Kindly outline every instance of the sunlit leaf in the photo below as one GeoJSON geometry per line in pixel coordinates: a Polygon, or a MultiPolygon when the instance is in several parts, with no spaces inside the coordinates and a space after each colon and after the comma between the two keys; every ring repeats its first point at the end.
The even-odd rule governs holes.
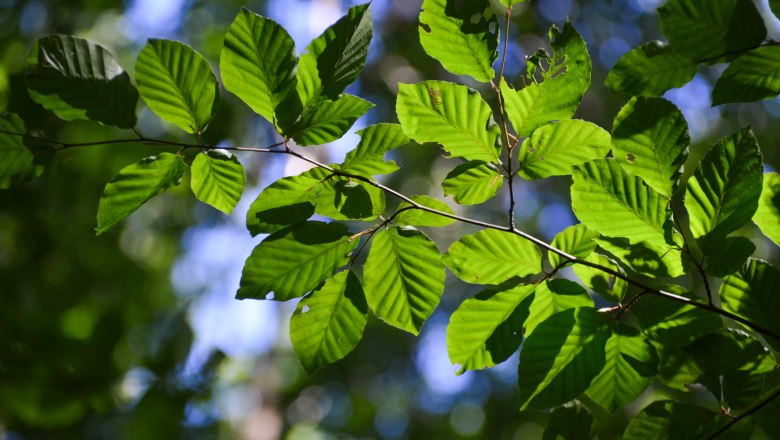
{"type": "Polygon", "coordinates": [[[718,429],[719,425],[727,423],[730,419],[724,415],[718,415],[707,409],[698,406],[666,400],[653,402],[639,413],[635,418],[631,420],[623,436],[624,440],[660,440],[705,438],[718,429]]]}
{"type": "Polygon", "coordinates": [[[312,177],[302,175],[286,177],[278,180],[263,190],[250,207],[247,213],[246,225],[252,235],[275,232],[287,226],[305,221],[314,214],[314,204],[322,188],[320,181],[312,177]]]}
{"type": "Polygon", "coordinates": [[[529,180],[539,179],[557,175],[571,175],[571,166],[592,160],[605,158],[611,147],[610,134],[594,124],[580,120],[564,120],[559,122],[543,126],[533,131],[530,137],[526,138],[518,152],[518,174],[529,180]]]}
{"type": "Polygon", "coordinates": [[[573,184],[571,188],[572,208],[577,218],[589,228],[609,237],[626,237],[632,244],[644,241],[661,244],[666,243],[667,232],[671,230],[671,223],[668,217],[666,198],[645,184],[642,179],[626,173],[616,160],[604,159],[573,166],[573,184]]]}
{"type": "Polygon", "coordinates": [[[697,70],[698,64],[680,55],[668,44],[655,40],[635,48],[624,54],[612,68],[607,77],[605,85],[617,91],[636,96],[660,96],[670,89],[680,87],[692,80],[697,70]]]}
{"type": "Polygon", "coordinates": [[[354,349],[360,340],[367,321],[367,305],[360,281],[351,271],[345,270],[326,281],[321,287],[303,298],[299,303],[290,321],[290,336],[293,347],[305,370],[310,373],[319,368],[341,359],[354,349]]]}
{"type": "MultiPolygon", "coordinates": [[[[582,264],[574,264],[573,270],[577,277],[589,288],[605,299],[612,302],[621,302],[628,288],[628,283],[621,278],[598,269],[582,264]]],[[[609,268],[624,275],[624,271],[619,267],[615,261],[599,253],[590,253],[584,260],[609,268]]]]}
{"type": "MultiPolygon", "coordinates": [[[[403,202],[398,206],[398,210],[405,210],[396,215],[396,222],[403,225],[416,226],[427,226],[431,227],[446,226],[455,222],[454,219],[432,213],[419,209],[409,208],[412,206],[407,202],[403,202]]],[[[413,201],[424,206],[435,209],[442,212],[453,214],[452,210],[446,203],[424,195],[411,196],[413,201]]]]}
{"type": "Polygon", "coordinates": [[[592,380],[599,374],[606,364],[605,347],[611,331],[608,325],[609,315],[597,312],[591,307],[581,307],[562,311],[552,316],[540,324],[526,339],[521,350],[518,375],[520,392],[521,408],[543,409],[553,407],[571,400],[588,388],[592,380]]]}
{"type": "Polygon", "coordinates": [[[327,29],[307,46],[299,61],[297,89],[305,110],[321,96],[334,101],[358,76],[364,67],[372,35],[372,16],[369,3],[350,7],[348,13],[327,29]]]}
{"type": "Polygon", "coordinates": [[[198,199],[227,214],[231,213],[243,194],[245,181],[245,176],[243,167],[236,157],[228,152],[220,150],[211,150],[207,152],[198,154],[192,164],[191,169],[191,188],[198,199]]]}
{"type": "Polygon", "coordinates": [[[671,0],[658,9],[661,29],[674,49],[679,53],[694,61],[700,62],[724,55],[731,54],[757,46],[766,38],[767,30],[761,17],[752,1],[746,0],[671,0]]]}
{"type": "Polygon", "coordinates": [[[499,284],[514,277],[520,277],[541,272],[541,254],[536,246],[523,238],[514,234],[493,229],[486,229],[474,234],[466,235],[451,245],[443,258],[444,262],[455,275],[467,282],[481,284],[499,284]]]}
{"type": "Polygon", "coordinates": [[[615,158],[629,174],[642,178],[644,182],[669,199],[677,186],[682,167],[688,156],[688,146],[690,142],[687,123],[679,109],[670,102],[660,98],[634,97],[619,112],[613,124],[612,145],[615,158]]]}
{"type": "Polygon", "coordinates": [[[136,122],[135,110],[138,99],[138,93],[130,81],[130,77],[119,65],[111,53],[101,46],[84,39],[68,35],[54,35],[41,38],[37,40],[27,59],[26,85],[32,99],[52,111],[59,117],[67,121],[81,119],[92,120],[107,125],[112,125],[122,128],[132,128],[136,122]]]}
{"type": "Polygon", "coordinates": [[[450,0],[424,0],[419,18],[419,27],[420,43],[427,54],[436,59],[451,73],[462,75],[468,75],[481,82],[489,82],[496,76],[492,66],[497,57],[499,29],[498,21],[487,0],[474,0],[457,3],[450,0]]]}
{"type": "Polygon", "coordinates": [[[572,118],[585,92],[590,84],[591,76],[591,61],[584,41],[571,24],[566,22],[561,32],[554,26],[550,29],[551,45],[555,52],[549,64],[553,67],[546,74],[550,77],[540,84],[529,81],[530,85],[520,90],[514,91],[505,81],[501,81],[501,91],[503,95],[508,118],[519,136],[528,136],[538,127],[553,121],[572,118]]]}
{"type": "Polygon", "coordinates": [[[586,393],[594,402],[612,414],[619,408],[637,398],[650,384],[657,373],[659,360],[655,349],[641,334],[637,329],[623,325],[615,325],[605,347],[606,364],[603,370],[592,382],[586,393]]]}
{"type": "Polygon", "coordinates": [[[729,237],[720,240],[718,244],[706,258],[706,273],[721,278],[734,273],[738,271],[755,251],[756,247],[751,240],[745,237],[729,237]]]}
{"type": "MultiPolygon", "coordinates": [[[[654,295],[646,294],[633,305],[631,310],[638,320],[641,327],[647,336],[672,348],[682,347],[711,332],[724,327],[719,315],[683,303],[654,295]]],[[[696,301],[702,301],[690,294],[678,291],[673,292],[674,293],[696,301]]]]}
{"type": "Polygon", "coordinates": [[[236,298],[241,299],[271,299],[283,301],[302,296],[315,288],[338,269],[347,263],[351,252],[357,245],[359,241],[350,239],[350,234],[347,228],[342,224],[308,221],[285,228],[270,235],[254,249],[244,266],[239,289],[236,298]],[[273,292],[272,298],[266,295],[273,292]]]}
{"type": "Polygon", "coordinates": [[[136,63],[136,79],[139,93],[151,110],[164,120],[173,124],[190,133],[201,134],[215,115],[220,105],[219,89],[216,78],[209,63],[205,58],[190,47],[178,41],[151,39],[138,55],[136,63]]]}
{"type": "Polygon", "coordinates": [[[653,277],[669,277],[676,278],[687,272],[681,250],[677,247],[654,243],[644,242],[630,244],[627,239],[619,238],[602,237],[597,240],[598,245],[616,258],[628,268],[636,272],[653,277]]]}
{"type": "Polygon", "coordinates": [[[551,279],[537,285],[529,312],[530,314],[525,323],[525,331],[526,335],[531,334],[538,325],[557,313],[566,310],[579,307],[593,307],[594,303],[583,287],[576,283],[565,279],[551,279]]]}
{"type": "Polygon", "coordinates": [[[300,100],[297,96],[295,70],[298,58],[293,40],[284,28],[272,20],[253,13],[246,9],[242,9],[234,20],[225,36],[224,46],[220,55],[220,72],[225,89],[233,93],[248,105],[257,113],[276,126],[284,135],[302,111],[300,100]]]}
{"type": "Polygon", "coordinates": [[[494,197],[503,184],[503,177],[497,167],[492,164],[479,161],[470,161],[457,166],[450,172],[442,183],[442,187],[445,195],[452,195],[454,200],[459,204],[466,205],[480,204],[494,197]]]}
{"type": "Polygon", "coordinates": [[[384,161],[384,155],[388,151],[410,142],[409,138],[404,134],[400,125],[396,124],[375,124],[358,131],[361,139],[356,148],[348,153],[341,168],[343,172],[368,176],[393,173],[400,168],[393,161],[384,161]]]}
{"type": "Polygon", "coordinates": [[[528,311],[535,286],[509,282],[501,285],[489,288],[464,301],[452,315],[447,330],[447,347],[451,363],[461,366],[458,374],[468,370],[476,370],[492,367],[505,360],[516,351],[523,339],[523,324],[528,315],[528,311]]]}
{"type": "Polygon", "coordinates": [[[306,108],[300,118],[289,131],[289,136],[293,138],[298,145],[305,146],[324,144],[341,138],[352,126],[358,118],[374,107],[374,104],[355,96],[344,94],[335,100],[323,100],[306,108]]]}
{"type": "Polygon", "coordinates": [[[494,123],[492,110],[476,90],[461,85],[443,81],[426,81],[418,84],[399,84],[399,89],[396,108],[399,120],[406,134],[419,143],[430,142],[438,142],[453,157],[462,157],[468,160],[476,160],[486,162],[500,162],[500,128],[494,123]]]}
{"type": "Polygon", "coordinates": [[[185,166],[180,156],[168,153],[162,153],[157,156],[147,157],[136,163],[122,169],[106,186],[100,199],[97,215],[97,235],[104,233],[147,201],[178,182],[185,170],[185,166]]]}
{"type": "Polygon", "coordinates": [[[379,232],[374,236],[364,268],[364,286],[368,303],[377,317],[391,325],[417,335],[425,322],[438,304],[444,289],[445,272],[439,251],[434,243],[420,231],[409,228],[392,227],[379,232]]]}
{"type": "MultiPolygon", "coordinates": [[[[337,220],[372,220],[384,212],[386,200],[384,191],[366,182],[333,175],[330,171],[320,168],[314,168],[300,175],[315,179],[319,188],[316,192],[315,207],[315,213],[337,220]]],[[[338,168],[338,165],[330,165],[334,168],[338,168]]]]}
{"type": "Polygon", "coordinates": [[[718,245],[719,241],[748,222],[756,211],[762,190],[763,168],[762,159],[756,138],[748,127],[718,141],[707,154],[697,168],[694,174],[688,181],[685,202],[685,206],[689,215],[691,231],[706,252],[718,245]]]}
{"type": "Polygon", "coordinates": [[[749,51],[730,63],[715,85],[712,93],[713,105],[736,102],[748,102],[771,98],[777,96],[780,91],[780,78],[775,74],[780,68],[780,47],[774,46],[765,46],[749,51]]]}
{"type": "MultiPolygon", "coordinates": [[[[554,247],[578,258],[585,258],[595,250],[596,246],[594,239],[599,237],[599,233],[589,230],[584,224],[577,224],[566,228],[555,236],[551,244],[554,247]]],[[[565,261],[562,257],[552,252],[548,252],[548,258],[552,267],[558,267],[565,261]]]]}
{"type": "Polygon", "coordinates": [[[753,222],[760,228],[762,232],[776,244],[780,247],[780,175],[776,172],[764,174],[763,181],[763,187],[756,212],[753,217],[753,222]]]}
{"type": "Polygon", "coordinates": [[[527,0],[500,0],[501,4],[509,8],[513,7],[513,6],[523,2],[527,0]]]}
{"type": "Polygon", "coordinates": [[[780,321],[776,318],[780,312],[780,298],[777,294],[777,290],[780,285],[780,269],[760,260],[751,259],[738,273],[725,277],[720,288],[720,296],[723,309],[747,319],[780,335],[780,321]]]}
{"type": "Polygon", "coordinates": [[[42,167],[36,164],[34,152],[27,146],[24,137],[28,133],[24,123],[18,115],[11,113],[0,113],[0,189],[8,188],[14,185],[22,183],[42,173],[42,167]]]}

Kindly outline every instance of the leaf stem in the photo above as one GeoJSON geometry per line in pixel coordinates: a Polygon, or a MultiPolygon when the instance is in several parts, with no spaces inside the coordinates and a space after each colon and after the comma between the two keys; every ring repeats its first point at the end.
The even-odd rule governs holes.
{"type": "Polygon", "coordinates": [[[773,400],[780,397],[780,389],[776,391],[768,397],[751,408],[738,416],[733,418],[730,422],[716,432],[706,438],[709,439],[713,439],[719,436],[724,433],[741,420],[755,413],[768,404],[773,400]]]}

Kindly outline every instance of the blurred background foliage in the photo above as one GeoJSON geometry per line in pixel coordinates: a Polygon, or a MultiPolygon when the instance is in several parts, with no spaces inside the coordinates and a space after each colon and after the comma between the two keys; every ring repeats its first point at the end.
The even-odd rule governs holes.
{"type": "MultiPolygon", "coordinates": [[[[253,240],[243,227],[245,211],[258,192],[276,179],[305,169],[287,157],[239,156],[249,172],[248,190],[235,213],[228,218],[191,197],[186,182],[148,203],[111,233],[94,237],[95,211],[104,184],[123,167],[160,149],[136,144],[75,149],[59,152],[41,178],[0,193],[0,439],[225,438],[269,439],[384,438],[479,438],[512,439],[540,437],[548,416],[541,412],[517,413],[516,355],[496,369],[455,376],[444,346],[447,317],[473,289],[450,279],[440,307],[417,339],[372,320],[358,349],[341,362],[306,377],[293,354],[286,327],[295,304],[233,300],[243,262],[261,237],[253,240]]],[[[135,57],[147,38],[171,38],[189,43],[217,66],[224,34],[241,6],[280,22],[292,35],[299,50],[357,1],[335,0],[202,1],[198,0],[0,0],[0,110],[21,114],[30,130],[63,141],[85,141],[128,137],[128,133],[87,122],[63,123],[30,99],[24,86],[25,57],[35,38],[52,33],[76,34],[108,47],[132,75],[135,57]]],[[[661,39],[655,9],[663,0],[533,0],[514,7],[507,70],[508,79],[517,82],[526,56],[547,45],[546,29],[569,18],[587,41],[593,62],[593,83],[577,116],[610,129],[613,117],[628,98],[603,87],[607,71],[624,52],[650,39],[661,39]]],[[[416,22],[421,0],[373,0],[374,40],[365,71],[348,91],[378,104],[354,129],[376,122],[393,121],[397,83],[452,77],[420,49],[416,22]]],[[[691,161],[697,160],[716,139],[748,124],[754,128],[769,169],[780,169],[776,138],[780,138],[780,99],[710,108],[709,93],[722,65],[702,68],[692,83],[664,95],[682,109],[690,125],[693,142],[691,161]]],[[[566,177],[517,183],[519,227],[546,240],[573,222],[566,177]]],[[[394,158],[404,169],[384,182],[406,193],[443,197],[439,183],[455,164],[432,146],[408,146],[394,158]]],[[[260,146],[276,143],[271,127],[223,89],[223,105],[205,137],[208,143],[260,146]]],[[[148,137],[188,140],[141,105],[138,130],[148,137]]],[[[500,196],[475,210],[457,206],[455,211],[489,221],[501,221],[506,199],[500,196]]],[[[321,160],[338,161],[358,140],[352,135],[330,145],[306,150],[321,160]]],[[[443,250],[469,229],[452,227],[429,232],[443,250]]],[[[609,417],[597,412],[606,433],[619,431],[636,407],[609,417]]],[[[774,39],[780,34],[764,0],[757,1],[774,39]]],[[[753,228],[742,232],[758,239],[758,255],[775,258],[753,228]]]]}

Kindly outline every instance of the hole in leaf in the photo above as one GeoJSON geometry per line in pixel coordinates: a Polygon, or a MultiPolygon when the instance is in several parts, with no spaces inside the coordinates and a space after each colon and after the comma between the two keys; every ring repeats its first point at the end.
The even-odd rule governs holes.
{"type": "Polygon", "coordinates": [[[310,309],[309,305],[306,305],[302,308],[301,313],[304,314],[310,311],[310,309]]]}
{"type": "Polygon", "coordinates": [[[626,158],[627,162],[631,163],[632,164],[634,163],[636,159],[636,155],[635,155],[632,153],[627,153],[626,158]]]}
{"type": "Polygon", "coordinates": [[[269,292],[265,297],[265,299],[269,300],[273,300],[275,296],[274,292],[269,292]]]}

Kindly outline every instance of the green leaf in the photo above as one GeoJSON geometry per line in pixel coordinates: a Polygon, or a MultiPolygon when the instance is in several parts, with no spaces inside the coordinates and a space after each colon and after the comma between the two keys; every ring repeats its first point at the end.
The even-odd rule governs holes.
{"type": "MultiPolygon", "coordinates": [[[[599,237],[599,233],[589,230],[584,224],[577,224],[566,228],[555,236],[551,244],[552,246],[569,254],[577,258],[585,258],[591,254],[596,248],[596,243],[594,239],[599,237]]],[[[548,258],[551,264],[555,269],[566,261],[560,256],[552,252],[548,252],[548,258]]]]}
{"type": "Polygon", "coordinates": [[[718,245],[706,258],[706,273],[710,275],[722,278],[738,271],[755,251],[756,247],[751,240],[745,237],[728,237],[719,241],[718,245]]]}
{"type": "Polygon", "coordinates": [[[607,342],[605,350],[606,364],[603,370],[592,382],[586,393],[594,402],[611,413],[635,399],[644,392],[657,374],[659,359],[654,347],[634,328],[618,324],[613,327],[611,336],[607,342]]]}
{"type": "Polygon", "coordinates": [[[302,110],[296,91],[297,81],[295,71],[298,58],[293,40],[282,26],[273,21],[242,8],[234,20],[225,36],[224,45],[220,55],[220,70],[225,89],[236,95],[258,114],[273,124],[281,132],[285,135],[302,110]]]}
{"type": "Polygon", "coordinates": [[[341,168],[343,172],[367,176],[371,176],[379,174],[391,174],[400,168],[392,161],[384,161],[384,155],[388,151],[410,142],[399,124],[375,124],[358,131],[361,139],[356,148],[348,153],[341,168]]]}
{"type": "MultiPolygon", "coordinates": [[[[658,341],[671,348],[680,348],[711,332],[722,328],[723,324],[720,317],[715,314],[690,305],[686,305],[676,301],[653,295],[645,295],[632,306],[632,312],[637,318],[645,334],[654,341],[658,341]]],[[[695,300],[699,300],[690,294],[677,291],[673,293],[695,300]]]]}
{"type": "Polygon", "coordinates": [[[780,333],[780,321],[776,318],[780,312],[780,298],[777,294],[777,288],[780,284],[780,269],[760,260],[750,259],[746,265],[736,274],[725,277],[720,288],[720,296],[723,309],[749,320],[754,323],[762,326],[776,333],[780,333]]]}
{"type": "Polygon", "coordinates": [[[538,284],[534,293],[534,297],[533,302],[530,307],[530,315],[527,319],[525,325],[525,331],[526,335],[531,334],[538,325],[546,320],[550,317],[562,311],[580,307],[594,307],[594,303],[583,287],[576,283],[565,279],[552,279],[538,284]]]}
{"type": "Polygon", "coordinates": [[[244,168],[235,156],[226,151],[220,150],[210,150],[207,152],[198,154],[192,164],[191,171],[191,187],[196,197],[200,200],[230,215],[243,194],[245,182],[244,168]]]}
{"type": "Polygon", "coordinates": [[[523,325],[527,316],[535,286],[508,282],[501,285],[489,288],[464,301],[452,315],[447,330],[447,349],[452,363],[460,366],[458,373],[492,367],[504,361],[516,351],[523,339],[523,325]]]}
{"type": "Polygon", "coordinates": [[[151,110],[164,120],[173,124],[189,133],[200,134],[204,132],[220,106],[220,99],[218,83],[209,63],[205,58],[190,47],[177,41],[154,39],[150,39],[138,56],[136,63],[136,79],[139,93],[151,110]]]}
{"type": "Polygon", "coordinates": [[[654,402],[642,410],[635,418],[631,420],[624,434],[623,439],[628,440],[676,440],[708,438],[708,435],[717,430],[720,424],[725,424],[729,419],[724,415],[717,415],[709,410],[698,406],[668,400],[654,402]]]}
{"type": "Polygon", "coordinates": [[[672,347],[655,341],[655,345],[660,357],[660,361],[658,375],[658,379],[665,385],[676,390],[686,392],[690,391],[689,385],[705,380],[696,362],[685,352],[685,346],[681,347],[672,347]]]}
{"type": "Polygon", "coordinates": [[[283,301],[302,296],[315,288],[348,262],[350,253],[357,245],[360,240],[352,240],[346,225],[308,221],[285,228],[270,235],[254,249],[244,267],[236,299],[271,299],[283,301]],[[265,296],[273,291],[273,298],[265,296]]]}
{"type": "Polygon", "coordinates": [[[763,179],[763,188],[759,200],[757,209],[752,219],[755,224],[760,228],[764,235],[771,239],[774,243],[780,246],[780,175],[776,171],[771,173],[765,173],[763,179]]]}
{"type": "Polygon", "coordinates": [[[780,47],[774,46],[765,46],[749,51],[730,63],[716,83],[712,92],[713,106],[725,103],[742,102],[751,102],[776,97],[780,91],[780,76],[776,75],[780,67],[780,47]]]}
{"type": "Polygon", "coordinates": [[[168,153],[162,153],[157,156],[147,157],[136,163],[122,169],[106,186],[100,199],[97,215],[97,235],[104,233],[151,198],[161,193],[173,185],[177,184],[186,168],[180,156],[168,153]]]}
{"type": "MultiPolygon", "coordinates": [[[[606,300],[613,302],[621,302],[628,288],[628,283],[624,280],[601,270],[580,264],[574,264],[573,269],[574,273],[582,280],[584,284],[606,300]]],[[[620,273],[624,273],[616,262],[605,256],[597,253],[590,253],[584,260],[612,269],[620,273]]]]}
{"type": "Polygon", "coordinates": [[[43,167],[37,164],[34,151],[27,147],[24,136],[28,134],[24,123],[18,115],[11,113],[0,112],[0,189],[5,189],[17,184],[25,182],[43,173],[43,167]]]}
{"type": "Polygon", "coordinates": [[[780,15],[780,0],[769,0],[769,5],[772,12],[776,17],[780,15]]]}
{"type": "Polygon", "coordinates": [[[685,202],[685,206],[690,218],[690,227],[693,235],[707,253],[729,234],[743,226],[751,219],[757,208],[762,189],[763,167],[761,154],[755,137],[748,127],[718,141],[704,158],[688,181],[685,202]]]}
{"type": "Polygon", "coordinates": [[[596,159],[603,159],[611,149],[610,134],[594,124],[580,120],[564,120],[559,122],[537,128],[523,143],[518,152],[518,159],[519,163],[518,172],[520,176],[528,180],[534,180],[559,175],[571,175],[571,166],[596,159]]]}
{"type": "MultiPolygon", "coordinates": [[[[384,191],[366,182],[333,175],[330,171],[320,168],[314,168],[300,175],[316,180],[316,184],[320,189],[314,193],[315,213],[337,220],[372,220],[384,212],[386,201],[384,191]]],[[[338,169],[338,165],[332,164],[331,168],[338,169]]]]}
{"type": "Polygon", "coordinates": [[[627,267],[636,272],[652,277],[667,277],[676,278],[687,272],[682,253],[679,248],[671,246],[646,242],[642,242],[631,245],[626,238],[618,238],[602,237],[596,240],[600,247],[615,257],[627,267]]]}
{"type": "Polygon", "coordinates": [[[775,367],[772,357],[762,343],[745,332],[737,329],[721,329],[698,339],[683,349],[690,356],[704,375],[716,377],[737,371],[741,371],[756,374],[771,372],[775,367]]]}
{"type": "Polygon", "coordinates": [[[410,137],[419,143],[430,142],[438,142],[453,157],[462,157],[469,160],[500,163],[500,129],[493,119],[492,110],[476,90],[461,85],[443,81],[426,81],[418,84],[400,84],[397,100],[397,114],[404,131],[410,137]]]}
{"type": "Polygon", "coordinates": [[[679,109],[670,102],[660,98],[634,97],[619,112],[614,122],[612,137],[612,145],[615,158],[629,174],[642,178],[644,182],[669,199],[677,187],[682,168],[688,156],[688,146],[690,142],[687,123],[679,109]]]}
{"type": "Polygon", "coordinates": [[[575,400],[562,406],[555,408],[550,414],[547,425],[541,440],[586,440],[596,438],[596,431],[593,416],[586,407],[579,402],[575,400]]]}
{"type": "Polygon", "coordinates": [[[766,37],[767,31],[762,18],[751,0],[671,0],[658,9],[661,29],[671,45],[677,52],[691,60],[698,62],[752,48],[761,43],[766,37]]]}
{"type": "Polygon", "coordinates": [[[555,67],[546,73],[548,78],[540,84],[529,80],[530,85],[518,91],[513,90],[505,81],[501,81],[501,90],[504,100],[508,118],[519,136],[528,136],[538,127],[556,120],[564,120],[572,117],[580,103],[585,92],[590,84],[591,76],[591,64],[585,41],[568,21],[561,32],[554,26],[550,29],[551,45],[555,53],[549,65],[555,67]]]}
{"type": "MultiPolygon", "coordinates": [[[[417,209],[411,208],[412,205],[407,202],[402,202],[398,207],[398,211],[404,210],[397,215],[395,219],[397,223],[402,225],[417,226],[425,226],[432,227],[447,226],[455,222],[454,219],[417,209]]],[[[425,195],[411,196],[412,200],[421,205],[451,214],[454,214],[451,208],[443,202],[425,195]]]]}
{"type": "Polygon", "coordinates": [[[27,59],[26,85],[32,99],[53,112],[62,119],[68,121],[80,119],[90,120],[123,128],[132,128],[136,122],[135,111],[138,99],[138,93],[130,81],[129,75],[119,66],[111,53],[99,45],[83,39],[67,35],[54,35],[41,38],[37,40],[27,59]]]}
{"type": "Polygon", "coordinates": [[[500,0],[501,4],[511,9],[513,6],[523,2],[527,0],[500,0]]]}
{"type": "Polygon", "coordinates": [[[499,284],[514,277],[520,277],[539,273],[542,269],[541,254],[536,246],[525,239],[514,234],[493,229],[486,229],[474,234],[466,235],[456,242],[452,244],[442,259],[453,273],[466,282],[481,284],[499,284]]]}
{"type": "Polygon", "coordinates": [[[450,0],[424,0],[419,18],[419,29],[420,43],[427,54],[441,62],[442,66],[451,73],[462,75],[468,75],[481,82],[489,82],[496,76],[492,66],[498,55],[498,46],[499,28],[498,21],[487,0],[472,0],[458,4],[450,0]]]}
{"type": "Polygon", "coordinates": [[[358,118],[374,107],[374,104],[355,96],[344,94],[334,101],[324,100],[306,108],[300,118],[290,130],[290,137],[294,139],[299,146],[321,145],[341,138],[352,126],[358,118]]]}
{"type": "Polygon", "coordinates": [[[607,236],[628,238],[631,244],[645,241],[661,244],[666,243],[667,231],[671,231],[671,224],[667,212],[667,202],[666,198],[645,184],[642,179],[626,173],[616,160],[604,159],[573,166],[573,184],[571,188],[572,208],[577,218],[589,228],[607,236]]]}
{"type": "Polygon", "coordinates": [[[496,195],[503,182],[503,177],[498,169],[495,165],[479,161],[470,161],[457,166],[447,175],[442,183],[442,187],[445,195],[452,195],[456,203],[464,205],[471,205],[483,203],[496,195]]]}
{"type": "Polygon", "coordinates": [[[319,368],[332,363],[343,358],[356,347],[362,336],[367,320],[367,306],[361,283],[352,271],[346,270],[329,279],[319,288],[303,298],[298,304],[290,322],[290,335],[293,347],[305,370],[310,374],[319,368]]]}
{"type": "Polygon", "coordinates": [[[419,230],[393,227],[379,232],[374,236],[372,245],[364,267],[364,284],[368,303],[377,317],[391,325],[417,335],[425,322],[433,312],[439,301],[444,289],[445,272],[438,249],[432,241],[419,230]]]}
{"type": "Polygon", "coordinates": [[[521,404],[521,408],[543,409],[559,405],[573,399],[588,388],[591,382],[606,365],[605,346],[610,333],[606,323],[610,317],[589,307],[581,307],[562,311],[552,316],[540,324],[525,340],[520,356],[518,372],[521,404]]]}
{"type": "Polygon", "coordinates": [[[372,16],[369,3],[349,8],[347,14],[327,29],[307,46],[299,61],[297,90],[305,109],[309,108],[321,95],[330,100],[335,100],[357,78],[364,67],[372,35],[372,16]]]}
{"type": "MultiPolygon", "coordinates": [[[[723,395],[722,402],[732,411],[742,411],[754,405],[756,401],[756,397],[762,395],[765,389],[765,383],[768,375],[760,374],[752,374],[745,372],[736,372],[724,376],[722,379],[723,395]]],[[[752,419],[759,423],[761,410],[752,419]]],[[[772,415],[773,421],[778,419],[776,414],[772,415]]],[[[778,432],[776,431],[764,431],[767,432],[778,432]]]]}
{"type": "Polygon", "coordinates": [[[617,91],[636,96],[660,96],[670,89],[680,87],[692,80],[697,70],[698,64],[680,55],[668,44],[655,40],[635,48],[624,54],[612,68],[607,77],[605,85],[617,91]]]}
{"type": "Polygon", "coordinates": [[[263,190],[250,207],[247,213],[246,225],[252,236],[262,233],[270,233],[275,232],[287,226],[302,222],[310,218],[314,213],[314,204],[322,188],[319,180],[311,177],[302,175],[286,177],[278,180],[263,190]]]}

